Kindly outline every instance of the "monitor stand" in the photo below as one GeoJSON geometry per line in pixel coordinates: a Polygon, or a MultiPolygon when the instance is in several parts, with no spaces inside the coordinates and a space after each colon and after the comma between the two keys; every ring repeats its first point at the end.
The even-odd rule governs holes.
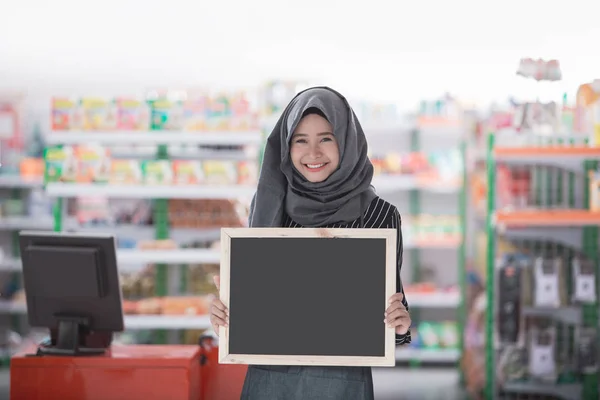
{"type": "Polygon", "coordinates": [[[59,320],[58,330],[51,330],[51,343],[38,346],[37,355],[41,356],[45,355],[60,356],[82,356],[105,355],[112,339],[112,335],[110,332],[102,333],[92,333],[88,331],[89,324],[89,318],[77,316],[60,314],[55,316],[59,320]],[[89,344],[96,341],[96,344],[89,344]]]}

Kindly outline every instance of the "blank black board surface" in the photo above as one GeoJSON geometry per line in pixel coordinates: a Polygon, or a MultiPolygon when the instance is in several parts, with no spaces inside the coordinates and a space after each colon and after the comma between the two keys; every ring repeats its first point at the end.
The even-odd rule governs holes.
{"type": "Polygon", "coordinates": [[[389,298],[396,290],[396,230],[389,229],[231,228],[222,230],[221,290],[220,298],[229,309],[229,327],[220,329],[220,363],[285,365],[395,366],[395,330],[384,325],[384,314],[389,298]]]}

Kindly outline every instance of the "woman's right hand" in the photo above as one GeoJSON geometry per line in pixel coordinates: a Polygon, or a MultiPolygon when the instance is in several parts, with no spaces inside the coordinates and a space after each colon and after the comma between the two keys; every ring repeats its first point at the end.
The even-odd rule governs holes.
{"type": "MultiPolygon", "coordinates": [[[[228,312],[227,307],[220,301],[218,294],[213,300],[211,304],[210,313],[210,319],[213,329],[218,337],[219,334],[219,326],[228,327],[228,312]]],[[[220,276],[216,275],[214,278],[214,282],[216,286],[218,291],[220,291],[220,276]]]]}

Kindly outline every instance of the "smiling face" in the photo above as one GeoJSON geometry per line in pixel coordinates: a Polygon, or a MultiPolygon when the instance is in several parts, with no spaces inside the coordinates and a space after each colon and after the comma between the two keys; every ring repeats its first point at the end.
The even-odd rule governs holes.
{"type": "Polygon", "coordinates": [[[291,140],[290,155],[294,167],[310,182],[320,182],[324,181],[338,168],[339,162],[339,153],[338,144],[333,134],[333,129],[330,123],[324,118],[317,114],[308,114],[302,118],[294,132],[291,140]]]}

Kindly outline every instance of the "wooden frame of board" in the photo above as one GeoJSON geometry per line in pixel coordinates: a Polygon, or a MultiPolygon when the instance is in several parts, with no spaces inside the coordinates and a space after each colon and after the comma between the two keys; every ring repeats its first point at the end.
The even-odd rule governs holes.
{"type": "MultiPolygon", "coordinates": [[[[386,296],[385,304],[381,304],[382,314],[388,305],[387,300],[396,292],[397,256],[397,233],[396,229],[344,228],[221,228],[221,235],[220,294],[220,298],[224,305],[229,308],[230,300],[230,246],[232,238],[276,238],[280,237],[309,238],[314,237],[341,238],[377,238],[386,240],[386,282],[385,286],[386,296]]],[[[385,325],[385,355],[381,357],[333,356],[256,355],[252,354],[230,354],[229,349],[229,333],[226,327],[219,327],[219,362],[223,364],[278,365],[328,365],[351,366],[395,366],[395,329],[385,325]]]]}

